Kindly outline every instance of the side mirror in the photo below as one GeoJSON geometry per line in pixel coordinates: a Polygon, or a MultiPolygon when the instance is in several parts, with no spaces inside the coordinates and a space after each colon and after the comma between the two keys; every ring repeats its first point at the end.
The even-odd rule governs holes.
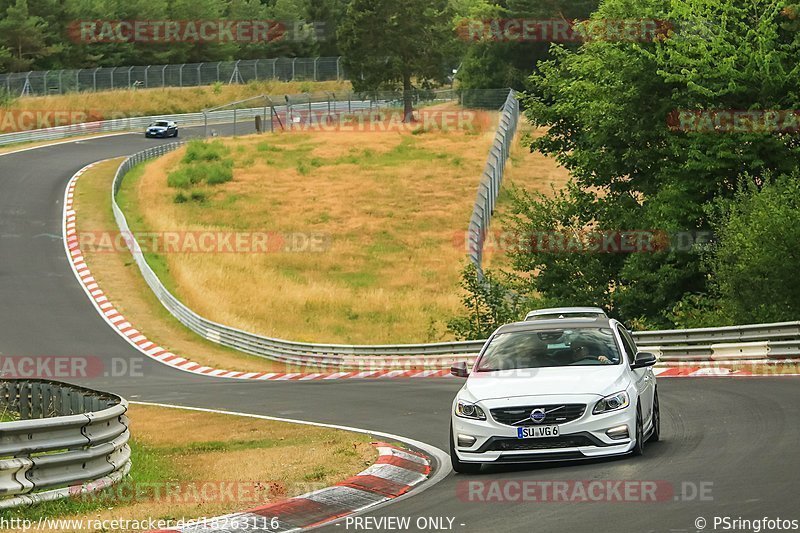
{"type": "Polygon", "coordinates": [[[653,353],[645,352],[638,352],[636,356],[635,361],[631,368],[635,369],[640,368],[647,367],[655,365],[657,361],[656,357],[653,353]]]}
{"type": "Polygon", "coordinates": [[[464,378],[468,377],[467,367],[465,362],[456,362],[452,364],[450,371],[451,375],[458,377],[462,377],[464,378]]]}

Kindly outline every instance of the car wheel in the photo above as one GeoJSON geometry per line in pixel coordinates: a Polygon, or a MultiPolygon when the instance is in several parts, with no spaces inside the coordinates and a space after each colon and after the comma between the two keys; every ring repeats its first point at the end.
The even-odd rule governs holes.
{"type": "Polygon", "coordinates": [[[455,449],[453,429],[451,424],[450,431],[450,455],[452,468],[456,473],[467,474],[475,474],[479,472],[482,465],[479,463],[466,463],[459,460],[456,454],[455,449]]]}
{"type": "Polygon", "coordinates": [[[178,138],[178,131],[176,130],[174,134],[174,138],[178,138]]]}
{"type": "Polygon", "coordinates": [[[654,394],[654,398],[652,420],[653,430],[649,440],[653,442],[656,442],[660,440],[660,410],[657,389],[654,394]]]}
{"type": "Polygon", "coordinates": [[[634,448],[632,450],[632,455],[639,456],[643,455],[644,445],[644,434],[642,417],[640,408],[637,406],[636,421],[636,433],[635,437],[636,439],[634,448]]]}

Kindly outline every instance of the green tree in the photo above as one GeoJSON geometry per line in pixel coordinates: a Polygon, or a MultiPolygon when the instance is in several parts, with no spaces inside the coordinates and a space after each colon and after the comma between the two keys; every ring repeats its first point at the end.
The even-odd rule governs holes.
{"type": "Polygon", "coordinates": [[[800,178],[796,175],[767,179],[760,189],[752,180],[745,181],[732,203],[721,206],[721,213],[713,220],[718,237],[718,244],[710,259],[711,283],[719,300],[717,306],[722,315],[737,323],[776,322],[794,320],[800,315],[800,282],[796,271],[800,256],[800,178]]]}
{"type": "Polygon", "coordinates": [[[46,44],[46,25],[43,19],[30,13],[27,0],[16,0],[15,4],[8,6],[5,12],[5,17],[0,20],[0,43],[9,52],[0,55],[0,61],[5,57],[4,66],[7,70],[14,71],[29,70],[36,60],[52,53],[53,49],[46,44]]]}
{"type": "MultiPolygon", "coordinates": [[[[466,43],[464,54],[458,77],[462,87],[467,89],[498,88],[510,87],[520,90],[526,89],[526,80],[539,61],[549,59],[550,41],[500,41],[489,38],[479,41],[466,43]]],[[[549,0],[534,2],[527,0],[505,0],[498,2],[488,2],[484,0],[479,0],[470,4],[459,4],[461,10],[456,20],[456,26],[461,25],[471,20],[516,19],[547,21],[567,19],[585,20],[598,6],[600,0],[549,0]]],[[[567,48],[574,49],[578,47],[579,43],[565,44],[567,48]]]]}
{"type": "MultiPolygon", "coordinates": [[[[526,101],[528,118],[536,125],[548,127],[546,134],[532,143],[532,148],[553,156],[572,173],[574,185],[565,202],[553,208],[553,228],[599,228],[607,231],[653,229],[669,232],[710,230],[707,205],[719,198],[730,199],[735,195],[741,174],[758,177],[766,173],[791,174],[800,164],[800,145],[793,136],[767,132],[718,133],[671,130],[667,119],[675,109],[796,109],[800,103],[797,51],[800,43],[797,32],[785,29],[784,2],[754,0],[745,5],[738,1],[674,0],[605,0],[594,17],[613,19],[646,18],[677,21],[678,25],[671,37],[654,43],[592,40],[573,52],[560,45],[553,48],[554,59],[539,64],[540,71],[531,77],[532,94],[526,101]]],[[[641,319],[653,326],[670,326],[669,313],[686,294],[703,294],[709,291],[709,278],[700,250],[675,250],[604,257],[586,253],[568,257],[522,249],[514,254],[514,266],[525,272],[538,272],[533,286],[544,299],[556,295],[567,302],[590,297],[626,320],[641,319]]],[[[517,202],[517,231],[535,231],[545,223],[536,213],[547,206],[541,198],[517,202]]]]}
{"type": "Polygon", "coordinates": [[[343,62],[356,91],[396,90],[399,86],[403,91],[405,121],[412,119],[413,103],[413,80],[424,85],[431,81],[445,80],[453,49],[454,38],[451,23],[453,17],[448,0],[352,0],[338,34],[339,47],[343,55],[343,62]]]}
{"type": "Polygon", "coordinates": [[[476,340],[488,338],[495,329],[504,324],[518,320],[524,316],[526,308],[526,299],[517,292],[508,290],[508,284],[512,282],[509,277],[501,274],[498,278],[493,272],[486,270],[483,279],[479,280],[474,266],[470,264],[463,271],[461,284],[464,294],[462,302],[466,311],[466,315],[454,318],[449,321],[447,327],[459,340],[476,340]]]}

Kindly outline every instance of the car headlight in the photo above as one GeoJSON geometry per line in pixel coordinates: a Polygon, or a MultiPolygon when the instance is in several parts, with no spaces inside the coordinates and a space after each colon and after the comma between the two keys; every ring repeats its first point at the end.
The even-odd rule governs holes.
{"type": "Polygon", "coordinates": [[[593,410],[593,414],[599,414],[626,408],[630,403],[628,392],[622,391],[606,397],[597,402],[593,410]]]}
{"type": "Polygon", "coordinates": [[[474,404],[461,401],[458,401],[456,407],[456,415],[463,418],[479,420],[486,420],[486,416],[483,410],[478,406],[474,404]]]}

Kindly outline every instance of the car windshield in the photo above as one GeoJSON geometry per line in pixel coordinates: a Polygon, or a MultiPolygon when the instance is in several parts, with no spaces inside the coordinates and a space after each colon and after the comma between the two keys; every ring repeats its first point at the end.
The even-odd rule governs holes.
{"type": "Polygon", "coordinates": [[[168,127],[168,122],[160,121],[161,122],[156,122],[152,125],[159,127],[168,127]]]}
{"type": "Polygon", "coordinates": [[[584,328],[558,329],[512,332],[498,334],[493,338],[478,362],[477,372],[488,372],[504,370],[573,366],[585,366],[619,364],[621,360],[620,353],[612,331],[608,328],[588,327],[584,328]]]}

